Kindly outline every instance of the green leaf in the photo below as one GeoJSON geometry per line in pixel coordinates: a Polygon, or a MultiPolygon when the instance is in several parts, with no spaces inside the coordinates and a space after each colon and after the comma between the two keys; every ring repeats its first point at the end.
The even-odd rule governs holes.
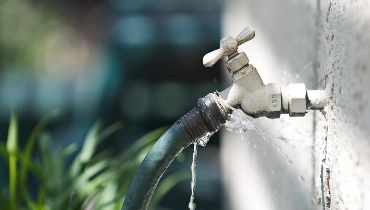
{"type": "Polygon", "coordinates": [[[70,172],[70,175],[73,176],[77,175],[81,170],[84,164],[86,164],[91,158],[94,153],[99,139],[98,134],[100,127],[100,123],[98,122],[97,121],[89,131],[82,148],[80,152],[75,159],[72,164],[70,172]]]}
{"type": "MultiPolygon", "coordinates": [[[[24,153],[24,160],[27,160],[32,159],[32,152],[34,148],[37,138],[47,125],[50,121],[58,117],[61,113],[59,109],[54,109],[47,114],[42,118],[33,130],[30,135],[27,141],[24,153]]],[[[22,164],[21,167],[21,181],[26,184],[27,178],[27,168],[24,166],[27,164],[22,164]]]]}
{"type": "Polygon", "coordinates": [[[45,190],[43,186],[41,187],[40,187],[37,198],[37,202],[39,207],[41,208],[39,209],[43,209],[44,202],[45,196],[45,190]]]}
{"type": "Polygon", "coordinates": [[[7,150],[9,153],[16,152],[17,150],[18,139],[18,135],[17,120],[15,111],[12,108],[10,122],[8,131],[7,146],[7,150]]]}
{"type": "MultiPolygon", "coordinates": [[[[40,169],[34,161],[30,159],[26,159],[24,155],[19,151],[13,153],[20,161],[22,166],[28,169],[33,172],[34,175],[39,178],[41,177],[41,171],[40,169]]],[[[2,142],[0,142],[0,154],[3,158],[6,163],[9,163],[9,154],[7,150],[6,145],[2,142]]]]}
{"type": "Polygon", "coordinates": [[[12,109],[9,127],[7,143],[7,151],[9,155],[9,183],[10,205],[10,209],[12,210],[16,210],[17,208],[17,181],[16,183],[17,175],[17,159],[16,155],[18,144],[18,131],[17,120],[16,115],[14,110],[12,109]]]}
{"type": "Polygon", "coordinates": [[[75,189],[79,190],[77,191],[79,192],[83,192],[83,190],[85,187],[85,186],[89,180],[100,172],[105,168],[106,168],[108,164],[108,160],[103,160],[89,167],[81,174],[75,179],[73,184],[75,189]]]}
{"type": "Polygon", "coordinates": [[[123,123],[119,121],[120,122],[117,122],[111,125],[107,128],[102,131],[99,136],[99,140],[102,140],[108,137],[115,132],[119,130],[123,127],[123,123]]]}
{"type": "Polygon", "coordinates": [[[72,143],[72,144],[68,146],[64,149],[61,152],[61,156],[64,158],[66,158],[70,155],[77,151],[78,148],[76,143],[72,143]]]}
{"type": "Polygon", "coordinates": [[[94,124],[94,125],[90,130],[86,138],[82,149],[79,155],[79,161],[82,163],[86,163],[90,160],[94,153],[99,139],[98,134],[101,126],[100,122],[98,122],[94,124]]]}
{"type": "Polygon", "coordinates": [[[43,186],[45,186],[45,189],[52,188],[54,187],[53,183],[53,179],[59,179],[59,177],[55,177],[56,172],[55,167],[59,167],[55,165],[55,159],[52,154],[50,140],[51,142],[51,136],[47,133],[43,133],[40,138],[39,146],[40,156],[40,167],[42,171],[43,176],[41,181],[43,186]]]}
{"type": "Polygon", "coordinates": [[[117,198],[116,192],[117,190],[117,186],[116,184],[112,182],[108,182],[108,184],[106,185],[104,190],[103,190],[99,200],[100,203],[103,203],[104,207],[105,205],[104,209],[112,209],[112,206],[115,204],[113,203],[117,198]]]}
{"type": "MultiPolygon", "coordinates": [[[[28,139],[24,150],[19,149],[16,141],[9,148],[8,144],[0,143],[0,154],[9,164],[13,175],[17,173],[17,164],[19,164],[21,171],[20,176],[12,176],[20,179],[20,183],[16,178],[11,182],[16,184],[19,192],[15,197],[19,208],[24,207],[25,209],[38,210],[52,209],[59,210],[75,210],[83,208],[89,208],[105,210],[119,210],[127,193],[128,187],[142,160],[155,142],[168,128],[160,128],[145,135],[123,150],[118,156],[112,157],[112,153],[108,149],[95,154],[97,146],[102,140],[108,137],[113,133],[122,128],[123,124],[121,122],[117,122],[102,130],[99,121],[90,128],[81,149],[68,168],[68,158],[75,153],[78,148],[75,143],[61,150],[56,150],[52,148],[51,136],[43,131],[49,122],[60,114],[58,110],[53,110],[42,119],[33,130],[28,139]],[[26,179],[29,173],[34,173],[41,183],[36,201],[33,201],[28,191],[26,179]],[[36,164],[32,154],[37,143],[39,138],[39,164],[36,164]]],[[[170,180],[166,182],[167,178],[162,181],[159,185],[159,193],[158,197],[154,199],[154,203],[159,201],[172,186],[181,181],[181,176],[169,176],[170,180]],[[163,182],[166,187],[161,187],[163,182]]],[[[13,111],[11,118],[9,128],[9,139],[13,138],[17,140],[17,124],[15,115],[13,111]]],[[[0,195],[0,206],[5,203],[7,207],[12,200],[6,198],[7,202],[3,202],[0,195]]],[[[18,207],[17,206],[10,209],[0,207],[1,210],[14,210],[18,207]]]]}
{"type": "Polygon", "coordinates": [[[36,162],[31,159],[27,159],[20,151],[18,151],[15,153],[16,157],[20,160],[20,165],[27,169],[28,170],[30,170],[36,177],[40,178],[41,176],[41,171],[39,167],[36,162]]]}
{"type": "Polygon", "coordinates": [[[35,206],[34,202],[33,202],[30,194],[28,190],[26,185],[20,184],[20,190],[22,194],[23,198],[25,201],[27,205],[28,206],[32,208],[30,209],[34,209],[35,207],[35,206]]]}

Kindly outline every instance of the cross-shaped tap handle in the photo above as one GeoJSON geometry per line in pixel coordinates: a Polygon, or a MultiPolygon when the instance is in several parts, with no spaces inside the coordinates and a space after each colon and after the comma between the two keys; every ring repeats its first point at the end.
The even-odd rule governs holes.
{"type": "Polygon", "coordinates": [[[236,38],[231,38],[233,37],[227,36],[225,37],[220,40],[220,48],[211,52],[207,54],[203,57],[203,65],[206,67],[211,67],[217,62],[224,56],[228,56],[238,51],[238,46],[254,38],[255,34],[255,30],[254,29],[250,27],[246,27],[236,38]]]}

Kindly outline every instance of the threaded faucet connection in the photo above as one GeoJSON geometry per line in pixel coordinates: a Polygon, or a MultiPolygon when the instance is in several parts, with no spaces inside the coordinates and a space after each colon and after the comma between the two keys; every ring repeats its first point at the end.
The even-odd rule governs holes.
{"type": "MultiPolygon", "coordinates": [[[[220,129],[220,127],[226,123],[226,119],[228,112],[226,108],[222,104],[218,95],[214,93],[210,93],[204,97],[199,99],[196,107],[179,119],[176,123],[184,135],[187,141],[191,144],[199,140],[204,138],[208,138],[220,129]]],[[[205,145],[200,144],[204,147],[205,145]]]]}

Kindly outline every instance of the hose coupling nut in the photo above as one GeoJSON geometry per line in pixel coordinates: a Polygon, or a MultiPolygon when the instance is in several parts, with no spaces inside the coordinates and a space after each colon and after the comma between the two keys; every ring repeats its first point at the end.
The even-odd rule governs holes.
{"type": "Polygon", "coordinates": [[[190,144],[196,141],[204,147],[208,141],[208,138],[214,133],[219,130],[222,125],[226,123],[227,112],[219,100],[221,100],[216,94],[210,93],[204,97],[199,99],[196,107],[182,117],[176,122],[186,139],[190,144]]]}

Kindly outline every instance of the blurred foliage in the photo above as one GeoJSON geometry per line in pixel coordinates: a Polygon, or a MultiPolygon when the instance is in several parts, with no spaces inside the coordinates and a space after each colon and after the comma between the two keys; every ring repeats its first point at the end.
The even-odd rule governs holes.
{"type": "Polygon", "coordinates": [[[41,5],[37,7],[29,1],[19,0],[12,1],[6,0],[0,2],[0,40],[2,61],[12,63],[21,61],[31,65],[38,55],[38,49],[48,34],[52,33],[53,29],[57,26],[59,21],[55,17],[55,12],[50,10],[50,8],[41,5]]]}
{"type": "Polygon", "coordinates": [[[0,71],[13,66],[21,65],[20,70],[25,70],[34,73],[55,73],[64,74],[69,72],[78,71],[81,67],[87,63],[91,53],[86,38],[80,33],[70,26],[57,3],[53,1],[3,0],[0,3],[0,71]]]}
{"type": "MultiPolygon", "coordinates": [[[[30,135],[23,149],[18,147],[18,127],[16,113],[12,111],[9,127],[7,144],[0,142],[0,154],[9,165],[9,188],[0,191],[0,210],[28,209],[35,210],[66,210],[89,209],[100,210],[120,209],[131,181],[144,157],[155,142],[164,132],[167,128],[162,128],[152,131],[136,141],[124,150],[117,156],[112,157],[109,148],[96,154],[96,148],[100,142],[122,127],[120,122],[115,123],[108,127],[103,129],[99,122],[95,123],[90,129],[80,150],[78,152],[78,146],[74,143],[63,149],[55,149],[52,145],[52,136],[44,130],[45,126],[59,115],[59,111],[55,110],[44,117],[36,126],[30,135]],[[39,181],[40,185],[36,196],[32,196],[28,184],[28,180],[32,174],[39,181]],[[33,155],[36,145],[38,145],[38,157],[34,159],[33,155]]],[[[190,177],[190,172],[182,170],[170,175],[160,183],[150,204],[150,208],[154,207],[167,192],[176,184],[190,177]]]]}

